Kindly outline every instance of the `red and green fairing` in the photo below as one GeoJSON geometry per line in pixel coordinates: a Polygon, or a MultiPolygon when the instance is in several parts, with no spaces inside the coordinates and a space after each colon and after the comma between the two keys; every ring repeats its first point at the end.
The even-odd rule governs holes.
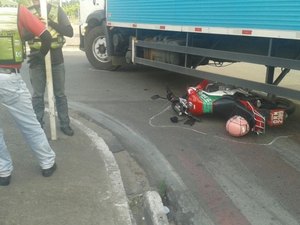
{"type": "Polygon", "coordinates": [[[203,114],[208,114],[213,113],[213,108],[214,102],[222,97],[223,96],[217,96],[209,95],[202,91],[208,84],[208,80],[203,80],[202,82],[195,87],[189,88],[187,92],[188,92],[188,100],[189,112],[195,116],[199,116],[203,114]]]}

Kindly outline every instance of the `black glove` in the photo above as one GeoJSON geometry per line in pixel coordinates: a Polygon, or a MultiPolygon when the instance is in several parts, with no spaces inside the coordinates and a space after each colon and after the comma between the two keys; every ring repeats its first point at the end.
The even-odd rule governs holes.
{"type": "Polygon", "coordinates": [[[58,33],[62,33],[66,32],[64,30],[66,29],[64,25],[63,27],[62,25],[55,22],[49,19],[48,21],[48,25],[58,32],[58,33]]]}
{"type": "Polygon", "coordinates": [[[36,52],[31,52],[28,56],[27,64],[28,62],[31,65],[43,64],[44,62],[44,58],[45,56],[39,51],[34,51],[36,52]]]}
{"type": "Polygon", "coordinates": [[[48,25],[55,29],[55,28],[58,24],[53,21],[50,19],[48,19],[48,25]]]}

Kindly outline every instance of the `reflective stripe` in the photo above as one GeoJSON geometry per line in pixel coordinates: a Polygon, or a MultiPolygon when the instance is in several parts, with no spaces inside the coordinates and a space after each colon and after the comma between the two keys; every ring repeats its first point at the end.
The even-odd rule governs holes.
{"type": "MultiPolygon", "coordinates": [[[[65,40],[64,36],[60,35],[57,31],[50,26],[49,25],[48,30],[52,37],[51,44],[51,48],[54,49],[63,47],[64,43],[65,45],[65,40]]],[[[53,22],[58,23],[58,6],[52,5],[49,13],[48,14],[48,18],[52,20],[53,22]]],[[[39,50],[41,47],[41,39],[37,37],[35,37],[35,38],[29,41],[28,40],[28,44],[32,50],[33,49],[39,50]]],[[[28,8],[34,15],[39,16],[40,16],[40,12],[33,6],[32,6],[28,8]]]]}

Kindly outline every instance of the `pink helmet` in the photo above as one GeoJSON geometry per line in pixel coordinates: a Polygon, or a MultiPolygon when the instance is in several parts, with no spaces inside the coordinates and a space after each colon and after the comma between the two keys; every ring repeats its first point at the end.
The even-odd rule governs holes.
{"type": "Polygon", "coordinates": [[[228,120],[226,124],[226,129],[229,134],[236,137],[240,137],[245,135],[249,132],[250,128],[249,124],[246,119],[240,116],[236,115],[228,119],[228,120]]]}

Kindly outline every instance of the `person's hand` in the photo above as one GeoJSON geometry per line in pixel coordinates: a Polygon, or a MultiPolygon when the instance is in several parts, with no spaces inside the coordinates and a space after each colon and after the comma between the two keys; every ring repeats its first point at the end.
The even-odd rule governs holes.
{"type": "Polygon", "coordinates": [[[39,19],[42,23],[46,25],[46,19],[40,16],[39,19]]]}
{"type": "Polygon", "coordinates": [[[36,52],[31,52],[28,56],[27,64],[28,63],[32,65],[40,64],[44,62],[44,58],[45,56],[39,51],[34,51],[36,52]]]}

